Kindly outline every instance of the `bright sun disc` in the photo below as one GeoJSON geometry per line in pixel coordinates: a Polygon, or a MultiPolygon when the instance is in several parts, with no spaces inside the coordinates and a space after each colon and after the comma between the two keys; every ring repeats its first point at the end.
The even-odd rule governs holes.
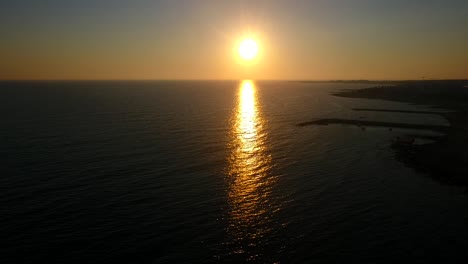
{"type": "Polygon", "coordinates": [[[258,52],[258,46],[255,40],[251,39],[245,39],[240,43],[239,50],[239,54],[243,59],[248,60],[255,58],[258,52]]]}

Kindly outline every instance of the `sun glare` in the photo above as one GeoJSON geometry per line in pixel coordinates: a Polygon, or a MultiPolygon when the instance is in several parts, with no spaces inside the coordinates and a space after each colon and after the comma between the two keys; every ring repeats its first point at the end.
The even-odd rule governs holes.
{"type": "Polygon", "coordinates": [[[256,41],[252,39],[249,38],[247,39],[242,40],[239,46],[239,54],[241,57],[242,58],[246,60],[251,60],[255,58],[257,56],[258,52],[258,45],[256,41]]]}

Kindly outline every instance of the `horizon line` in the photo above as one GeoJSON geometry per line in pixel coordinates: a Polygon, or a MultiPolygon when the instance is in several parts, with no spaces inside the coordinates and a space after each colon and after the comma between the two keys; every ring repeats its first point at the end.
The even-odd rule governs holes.
{"type": "Polygon", "coordinates": [[[263,81],[280,81],[303,82],[394,82],[417,81],[468,81],[468,78],[464,78],[430,79],[366,79],[262,79],[244,78],[239,79],[0,79],[0,82],[81,82],[79,81],[86,82],[133,82],[131,81],[140,82],[163,81],[240,81],[244,80],[263,81]]]}

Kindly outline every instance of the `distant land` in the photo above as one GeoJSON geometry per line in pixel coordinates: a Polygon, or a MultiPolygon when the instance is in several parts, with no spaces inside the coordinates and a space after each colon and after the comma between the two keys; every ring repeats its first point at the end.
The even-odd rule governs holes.
{"type": "MultiPolygon", "coordinates": [[[[428,106],[440,110],[449,110],[437,113],[449,121],[450,127],[446,132],[445,136],[439,138],[435,143],[420,145],[394,145],[396,152],[398,158],[408,165],[417,169],[428,173],[438,181],[449,184],[462,186],[468,189],[468,80],[429,80],[425,81],[385,81],[386,84],[392,83],[397,85],[373,87],[364,89],[348,90],[342,91],[334,94],[335,96],[352,98],[380,99],[428,106]]],[[[356,81],[336,81],[339,82],[368,82],[361,80],[356,81]]],[[[367,81],[373,83],[376,81],[367,81]]]]}
{"type": "Polygon", "coordinates": [[[445,82],[443,83],[462,82],[466,84],[464,85],[468,85],[468,79],[436,79],[408,80],[373,80],[360,79],[356,80],[303,80],[299,82],[310,83],[324,83],[322,82],[331,83],[346,83],[369,84],[402,84],[407,83],[405,84],[414,83],[436,83],[445,82]]]}

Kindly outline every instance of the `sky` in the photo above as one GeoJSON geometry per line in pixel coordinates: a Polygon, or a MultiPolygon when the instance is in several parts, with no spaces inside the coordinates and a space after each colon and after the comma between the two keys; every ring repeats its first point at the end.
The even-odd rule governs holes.
{"type": "Polygon", "coordinates": [[[230,79],[344,80],[349,79],[389,80],[408,79],[468,79],[468,0],[393,0],[389,1],[377,0],[265,0],[261,1],[183,0],[152,1],[94,0],[70,1],[48,0],[16,0],[1,2],[0,7],[0,79],[33,80],[43,79],[76,80],[114,79],[118,80],[230,79]],[[246,36],[253,37],[258,41],[260,52],[258,58],[248,63],[240,60],[237,51],[238,43],[246,36]]]}

